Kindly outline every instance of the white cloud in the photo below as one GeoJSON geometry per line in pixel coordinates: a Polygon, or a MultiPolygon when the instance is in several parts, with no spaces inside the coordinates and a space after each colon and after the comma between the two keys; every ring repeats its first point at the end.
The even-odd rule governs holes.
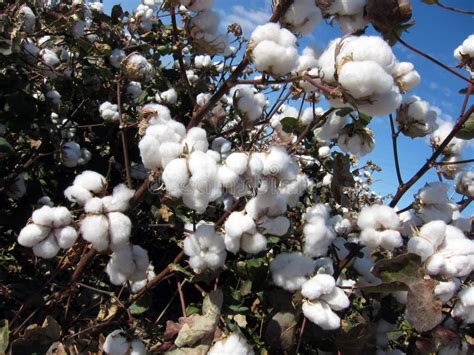
{"type": "Polygon", "coordinates": [[[255,27],[259,25],[265,24],[271,16],[271,7],[269,6],[250,8],[239,5],[236,5],[231,7],[230,11],[221,9],[218,10],[222,18],[222,24],[225,27],[233,23],[238,23],[241,27],[246,37],[249,37],[255,27]]]}

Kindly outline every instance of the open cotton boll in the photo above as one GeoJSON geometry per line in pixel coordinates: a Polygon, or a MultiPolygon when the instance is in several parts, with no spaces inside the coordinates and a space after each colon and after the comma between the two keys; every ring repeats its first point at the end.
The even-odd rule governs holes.
{"type": "Polygon", "coordinates": [[[330,6],[324,10],[330,14],[349,15],[353,15],[358,13],[363,12],[365,6],[368,0],[334,0],[330,2],[330,6]]]}
{"type": "Polygon", "coordinates": [[[129,239],[131,232],[132,225],[129,217],[119,212],[113,212],[108,213],[110,242],[109,249],[114,250],[128,244],[129,239]]]}
{"type": "Polygon", "coordinates": [[[455,186],[456,192],[469,197],[474,197],[474,172],[472,171],[462,171],[457,174],[456,173],[455,182],[455,186]]]}
{"type": "Polygon", "coordinates": [[[335,279],[331,275],[323,274],[317,274],[303,284],[301,291],[302,296],[310,300],[318,299],[323,295],[329,295],[336,287],[335,279]]]}
{"type": "Polygon", "coordinates": [[[141,82],[150,80],[154,73],[154,67],[148,61],[145,57],[140,54],[136,53],[132,53],[125,58],[122,62],[122,68],[125,74],[129,80],[141,82]]]}
{"type": "Polygon", "coordinates": [[[313,181],[310,180],[306,174],[302,173],[297,175],[296,180],[282,180],[278,188],[282,195],[284,195],[287,199],[287,204],[291,207],[295,207],[299,201],[299,199],[305,192],[309,188],[313,185],[313,181]]]}
{"type": "Polygon", "coordinates": [[[337,237],[333,229],[329,226],[324,218],[321,217],[317,218],[313,218],[310,223],[306,224],[303,229],[304,241],[304,254],[313,257],[317,257],[326,255],[330,246],[332,241],[337,237]]]}
{"type": "Polygon", "coordinates": [[[118,212],[122,212],[126,211],[129,207],[129,203],[136,191],[128,188],[125,184],[118,184],[114,189],[111,198],[103,198],[104,205],[105,209],[109,212],[113,211],[118,212]]]}
{"type": "Polygon", "coordinates": [[[336,19],[340,28],[342,32],[347,33],[353,33],[357,31],[362,30],[366,27],[369,22],[365,17],[363,11],[354,15],[337,16],[336,19]]]}
{"type": "Polygon", "coordinates": [[[88,216],[81,221],[80,228],[81,234],[83,239],[91,243],[94,249],[100,252],[104,251],[108,248],[109,244],[108,236],[109,232],[109,225],[107,219],[104,215],[92,215],[88,216]]]}
{"type": "Polygon", "coordinates": [[[48,206],[44,206],[39,209],[35,210],[32,215],[32,220],[34,224],[45,226],[52,227],[55,220],[55,215],[54,210],[55,209],[48,206]]]}
{"type": "Polygon", "coordinates": [[[369,246],[372,250],[380,246],[385,249],[390,250],[402,246],[403,242],[399,230],[401,227],[401,223],[399,218],[394,209],[388,206],[382,205],[365,206],[361,211],[358,218],[357,223],[362,232],[359,237],[362,244],[369,246]]]}
{"type": "Polygon", "coordinates": [[[474,58],[474,34],[472,34],[467,37],[460,46],[455,49],[454,53],[454,57],[459,60],[461,61],[463,60],[463,56],[471,58],[471,59],[474,58]]]}
{"type": "MultiPolygon", "coordinates": [[[[140,112],[142,116],[146,117],[151,125],[160,124],[165,124],[172,120],[170,111],[167,107],[160,104],[150,103],[145,105],[141,108],[140,112]]],[[[185,128],[180,130],[179,129],[179,134],[184,137],[185,128]]],[[[174,129],[175,132],[178,132],[178,130],[174,129]]]]}
{"type": "Polygon", "coordinates": [[[114,355],[126,355],[129,350],[129,345],[127,339],[122,335],[124,331],[120,330],[115,330],[107,336],[103,345],[103,349],[107,354],[114,355]]]}
{"type": "Polygon", "coordinates": [[[53,67],[60,63],[60,60],[56,54],[56,53],[51,50],[47,48],[45,48],[40,50],[39,55],[44,63],[49,67],[53,67]]]}
{"type": "Polygon", "coordinates": [[[213,1],[214,0],[180,0],[179,3],[184,6],[189,10],[198,12],[201,11],[206,10],[212,7],[213,1]]]}
{"type": "Polygon", "coordinates": [[[218,178],[223,187],[227,189],[231,189],[235,187],[238,183],[240,179],[240,176],[238,175],[226,165],[220,165],[218,168],[218,178]]]}
{"type": "Polygon", "coordinates": [[[274,218],[270,218],[265,216],[258,221],[258,226],[263,229],[265,234],[269,234],[277,236],[281,236],[285,235],[288,231],[290,227],[290,222],[288,218],[283,216],[279,216],[274,218]]]}
{"type": "Polygon", "coordinates": [[[270,151],[263,156],[264,160],[263,161],[263,169],[262,174],[268,176],[277,176],[283,173],[289,166],[291,162],[291,159],[287,152],[285,148],[281,146],[271,146],[270,151]]]}
{"type": "Polygon", "coordinates": [[[415,197],[414,207],[419,217],[426,223],[435,220],[441,220],[447,223],[452,222],[453,214],[457,209],[457,205],[450,200],[448,196],[449,185],[439,182],[434,182],[432,183],[427,183],[424,187],[420,189],[415,197]]]}
{"type": "Polygon", "coordinates": [[[251,254],[257,254],[265,250],[267,246],[267,242],[266,237],[259,233],[254,233],[256,234],[245,234],[242,236],[241,243],[241,249],[245,252],[251,254]]]}
{"type": "Polygon", "coordinates": [[[176,104],[178,98],[178,94],[174,88],[171,88],[161,93],[157,93],[155,96],[156,101],[160,103],[168,104],[172,105],[176,104]]]}
{"type": "Polygon", "coordinates": [[[423,261],[425,260],[435,252],[443,242],[445,238],[446,232],[446,224],[442,221],[433,221],[424,225],[420,230],[418,236],[415,236],[409,240],[407,247],[408,252],[420,255],[423,261]]]}
{"type": "Polygon", "coordinates": [[[35,255],[42,258],[49,259],[57,255],[59,251],[60,247],[59,247],[53,234],[50,234],[48,237],[32,247],[33,251],[35,255]]]}
{"type": "MultiPolygon", "coordinates": [[[[438,148],[447,137],[453,128],[453,123],[447,121],[444,122],[440,123],[438,128],[432,133],[430,140],[431,145],[436,149],[438,148]]],[[[443,154],[448,155],[461,155],[462,150],[464,146],[465,142],[464,140],[454,137],[453,137],[446,147],[443,150],[443,154]]]]}
{"type": "Polygon", "coordinates": [[[463,319],[465,324],[469,324],[474,323],[474,287],[470,286],[472,287],[467,287],[462,289],[458,294],[458,300],[453,310],[452,315],[459,318],[463,319]]]}
{"type": "Polygon", "coordinates": [[[347,152],[357,156],[361,157],[369,153],[373,150],[375,143],[373,136],[373,132],[368,128],[356,128],[351,124],[343,128],[338,138],[337,143],[343,152],[347,152]]]}
{"type": "Polygon", "coordinates": [[[227,219],[224,225],[225,232],[228,237],[233,238],[239,238],[245,233],[249,233],[253,234],[256,230],[256,226],[254,220],[248,215],[243,212],[232,212],[227,219]]]}
{"type": "Polygon", "coordinates": [[[126,53],[121,49],[120,48],[116,48],[114,49],[113,49],[109,57],[109,60],[111,65],[116,68],[120,68],[121,66],[122,60],[126,57],[126,53]]]}
{"type": "Polygon", "coordinates": [[[317,118],[317,116],[316,111],[311,107],[309,107],[305,109],[299,119],[300,123],[304,126],[307,126],[312,123],[315,118],[317,118]]]}
{"type": "Polygon", "coordinates": [[[308,280],[308,276],[314,271],[315,265],[312,259],[303,255],[302,253],[297,252],[295,253],[282,253],[276,256],[270,263],[270,269],[273,281],[277,286],[289,291],[295,291],[301,289],[302,285],[308,280]]]}
{"type": "Polygon", "coordinates": [[[228,337],[215,343],[210,349],[207,355],[220,355],[224,354],[241,355],[253,355],[255,354],[252,348],[244,337],[237,333],[233,333],[228,337]]]}
{"type": "Polygon", "coordinates": [[[240,115],[245,119],[251,122],[255,121],[261,117],[264,108],[267,104],[267,101],[265,97],[262,93],[258,93],[252,86],[248,85],[238,85],[231,89],[230,94],[233,98],[234,104],[238,110],[240,115]]]}
{"type": "Polygon", "coordinates": [[[337,111],[330,113],[325,123],[319,128],[315,129],[314,133],[318,140],[328,142],[333,139],[337,138],[348,121],[347,116],[341,116],[337,114],[337,111]]]}
{"type": "Polygon", "coordinates": [[[73,185],[79,186],[93,193],[97,194],[103,192],[107,186],[107,183],[105,177],[98,173],[90,170],[86,170],[76,177],[74,181],[73,180],[73,185]]]}
{"type": "Polygon", "coordinates": [[[199,55],[195,57],[194,62],[196,68],[199,69],[200,69],[212,66],[212,61],[210,56],[208,55],[199,55]]]}
{"type": "Polygon", "coordinates": [[[454,278],[450,281],[442,282],[444,281],[442,281],[438,283],[434,290],[434,294],[440,299],[443,304],[447,303],[454,295],[460,286],[461,284],[460,280],[458,278],[454,278]]]}
{"type": "Polygon", "coordinates": [[[188,131],[183,143],[187,147],[189,152],[198,151],[206,152],[208,148],[209,144],[207,138],[207,134],[205,130],[201,128],[197,127],[193,127],[188,131]]]}
{"type": "Polygon", "coordinates": [[[66,226],[66,227],[59,228],[54,230],[54,235],[58,245],[60,249],[66,249],[70,248],[74,245],[76,241],[78,236],[77,232],[74,228],[70,226],[66,226]]]}
{"type": "Polygon", "coordinates": [[[401,132],[406,135],[413,138],[418,137],[422,137],[434,131],[438,126],[436,121],[437,115],[436,111],[432,110],[428,102],[422,100],[417,96],[404,97],[400,107],[397,111],[397,118],[396,118],[398,126],[401,132]]]}
{"type": "Polygon", "coordinates": [[[332,330],[336,329],[340,327],[340,319],[331,309],[325,302],[313,301],[315,302],[304,302],[302,306],[303,314],[312,322],[318,325],[325,330],[332,330]]]}
{"type": "Polygon", "coordinates": [[[201,224],[196,229],[195,233],[191,234],[184,240],[183,249],[185,254],[190,257],[189,262],[190,266],[198,273],[206,269],[216,270],[224,266],[226,257],[225,245],[223,236],[219,233],[216,233],[213,225],[201,224]]]}
{"type": "Polygon", "coordinates": [[[314,28],[320,23],[322,19],[322,15],[320,9],[318,8],[313,0],[295,0],[290,6],[281,19],[282,26],[287,28],[293,32],[293,33],[305,35],[313,31],[314,28]]]}
{"type": "Polygon", "coordinates": [[[176,198],[182,197],[183,191],[189,180],[189,174],[186,159],[174,159],[168,164],[164,170],[162,175],[162,179],[166,187],[167,193],[176,198]]]}
{"type": "Polygon", "coordinates": [[[101,116],[104,120],[105,121],[111,122],[115,122],[120,120],[120,118],[118,110],[118,106],[115,104],[111,104],[110,102],[106,101],[100,105],[99,110],[101,116]]]}
{"type": "Polygon", "coordinates": [[[43,240],[48,236],[50,232],[50,228],[43,226],[35,224],[28,224],[21,230],[18,236],[17,241],[20,245],[27,247],[32,247],[34,246],[43,240]]]}
{"type": "Polygon", "coordinates": [[[241,175],[245,173],[247,169],[249,157],[246,153],[237,152],[233,152],[235,153],[232,153],[227,157],[225,161],[225,165],[235,173],[238,175],[241,175]]]}
{"type": "Polygon", "coordinates": [[[394,78],[397,85],[402,93],[404,93],[412,89],[420,84],[421,78],[418,72],[414,69],[414,65],[409,62],[401,62],[396,65],[394,73],[394,78]]]}

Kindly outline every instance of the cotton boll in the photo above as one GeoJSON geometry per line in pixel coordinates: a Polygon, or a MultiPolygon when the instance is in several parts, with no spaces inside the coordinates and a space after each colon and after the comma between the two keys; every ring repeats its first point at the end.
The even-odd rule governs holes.
{"type": "Polygon", "coordinates": [[[334,310],[339,311],[349,307],[350,303],[349,299],[343,290],[338,287],[334,287],[332,291],[328,294],[324,294],[321,296],[321,300],[323,300],[334,310]]]}
{"type": "Polygon", "coordinates": [[[429,257],[434,254],[435,250],[434,246],[428,241],[422,238],[416,237],[409,239],[407,246],[407,251],[410,253],[416,254],[420,256],[422,261],[424,261],[429,257]]]}
{"type": "Polygon", "coordinates": [[[391,90],[393,83],[393,79],[377,62],[367,61],[357,62],[353,61],[345,64],[342,68],[339,75],[339,81],[344,88],[350,92],[350,94],[356,98],[368,97],[376,93],[383,93],[391,90]]]}
{"type": "Polygon", "coordinates": [[[272,260],[270,264],[270,269],[273,281],[276,285],[290,291],[294,291],[299,290],[309,277],[306,277],[314,271],[314,261],[310,258],[305,256],[301,253],[281,253],[272,260]]]}
{"type": "Polygon", "coordinates": [[[456,291],[457,291],[461,284],[460,280],[456,278],[452,279],[454,280],[443,282],[439,282],[437,286],[436,286],[434,290],[434,294],[441,300],[442,304],[444,304],[448,302],[454,295],[456,291]]]}
{"type": "Polygon", "coordinates": [[[71,185],[73,186],[68,187],[64,192],[65,197],[70,201],[72,202],[76,202],[80,205],[84,205],[87,201],[93,197],[92,193],[86,189],[80,186],[76,185],[71,185]]]}
{"type": "Polygon", "coordinates": [[[195,67],[198,69],[206,68],[211,66],[212,65],[212,61],[210,56],[206,55],[199,55],[194,58],[195,67]]]}
{"type": "Polygon", "coordinates": [[[336,236],[334,230],[328,225],[326,220],[322,217],[313,217],[308,222],[303,229],[304,241],[304,254],[313,257],[323,256],[327,254],[329,246],[336,236]]]}
{"type": "Polygon", "coordinates": [[[103,215],[92,215],[88,216],[81,221],[80,228],[81,234],[83,239],[91,243],[94,249],[100,252],[105,251],[109,246],[109,224],[107,218],[103,215]]]}
{"type": "Polygon", "coordinates": [[[221,158],[225,158],[230,154],[232,147],[232,143],[228,140],[222,137],[218,137],[213,140],[212,144],[211,149],[219,153],[220,153],[221,158]]]}
{"type": "Polygon", "coordinates": [[[399,247],[403,246],[403,241],[401,235],[399,231],[391,230],[389,230],[391,229],[379,232],[380,238],[380,246],[385,249],[388,250],[392,250],[399,247]]]}
{"type": "Polygon", "coordinates": [[[308,302],[303,303],[302,307],[303,313],[307,319],[318,325],[325,330],[332,330],[336,329],[340,327],[340,319],[331,309],[327,304],[323,302],[316,301],[308,303],[308,302]]]}
{"type": "Polygon", "coordinates": [[[472,171],[462,171],[457,174],[456,173],[455,182],[455,186],[456,192],[469,197],[474,197],[474,172],[472,171]]]}
{"type": "Polygon", "coordinates": [[[343,128],[347,123],[347,116],[341,116],[337,115],[337,111],[330,114],[325,122],[322,127],[318,128],[314,131],[316,137],[321,141],[327,142],[338,137],[343,128]]]}
{"type": "Polygon", "coordinates": [[[261,153],[251,153],[249,158],[247,174],[254,177],[259,177],[263,172],[264,168],[264,164],[261,153]]]}
{"type": "Polygon", "coordinates": [[[417,71],[414,68],[414,64],[407,62],[401,62],[396,64],[394,75],[395,80],[402,93],[406,92],[417,86],[421,82],[421,78],[417,71]]]}
{"type": "Polygon", "coordinates": [[[232,189],[238,182],[240,178],[237,174],[226,165],[220,165],[218,169],[218,178],[223,187],[227,189],[232,189]]]}
{"type": "MultiPolygon", "coordinates": [[[[440,123],[438,128],[432,133],[430,140],[432,146],[437,149],[447,137],[453,128],[453,123],[448,121],[440,123]]],[[[448,155],[461,155],[462,150],[464,146],[465,142],[464,140],[454,137],[453,137],[450,142],[443,150],[443,154],[448,155]]]]}
{"type": "Polygon", "coordinates": [[[175,159],[168,164],[163,172],[162,177],[163,181],[165,184],[167,192],[172,196],[177,198],[181,197],[184,189],[189,180],[189,174],[187,166],[187,163],[185,159],[175,159]]]}
{"type": "Polygon", "coordinates": [[[158,102],[172,105],[176,104],[176,103],[178,99],[178,95],[175,89],[171,88],[161,93],[157,93],[156,95],[156,99],[158,102]]]}
{"type": "Polygon", "coordinates": [[[154,69],[152,65],[148,62],[146,58],[140,54],[136,53],[132,53],[125,58],[122,62],[122,68],[125,74],[129,80],[141,82],[150,80],[154,73],[154,69]]]}
{"type": "Polygon", "coordinates": [[[474,323],[474,287],[468,287],[461,290],[458,294],[458,300],[454,308],[452,313],[454,317],[458,317],[463,319],[465,324],[469,324],[474,323]]]}
{"type": "Polygon", "coordinates": [[[295,207],[299,201],[299,199],[305,192],[308,188],[312,186],[313,182],[310,180],[306,174],[301,173],[297,175],[296,180],[291,181],[284,181],[286,180],[280,182],[279,191],[287,198],[287,202],[290,207],[295,207]]]}
{"type": "Polygon", "coordinates": [[[281,20],[282,26],[289,28],[293,32],[299,34],[307,34],[313,31],[314,28],[320,23],[322,19],[322,15],[320,10],[315,4],[314,0],[298,0],[292,3],[288,9],[285,13],[281,20]]]}
{"type": "Polygon", "coordinates": [[[431,109],[430,105],[416,96],[403,98],[402,104],[397,111],[397,123],[402,133],[412,138],[424,136],[434,131],[438,126],[436,119],[437,115],[435,111],[431,109]]]}
{"type": "MultiPolygon", "coordinates": [[[[161,124],[165,125],[172,122],[170,110],[165,106],[158,104],[151,103],[143,106],[141,110],[140,110],[142,115],[148,118],[149,123],[152,125],[161,124]]],[[[174,132],[179,134],[180,136],[184,136],[185,132],[184,126],[178,129],[176,128],[180,126],[179,124],[174,127],[170,127],[174,132]]]]}
{"type": "Polygon", "coordinates": [[[330,147],[326,146],[323,146],[318,149],[318,155],[322,158],[326,158],[330,156],[331,151],[330,147]]]}
{"type": "Polygon", "coordinates": [[[210,355],[220,355],[224,354],[245,355],[254,355],[254,351],[248,343],[246,339],[237,333],[233,333],[228,337],[215,343],[211,348],[207,354],[210,355]]]}
{"type": "Polygon", "coordinates": [[[111,65],[116,68],[120,68],[122,60],[126,57],[126,56],[125,52],[122,49],[116,48],[114,49],[113,49],[109,57],[109,60],[111,65]]]}
{"type": "Polygon", "coordinates": [[[54,235],[56,239],[58,246],[62,249],[66,249],[70,248],[74,245],[76,241],[78,236],[77,232],[74,228],[70,226],[65,227],[54,230],[54,235]]]}
{"type": "Polygon", "coordinates": [[[48,66],[51,67],[53,67],[60,63],[60,61],[56,54],[51,50],[47,48],[43,48],[45,49],[40,50],[39,55],[44,63],[48,66]]]}
{"type": "Polygon", "coordinates": [[[55,219],[55,209],[48,206],[44,206],[39,209],[35,210],[32,215],[32,222],[38,225],[52,227],[54,223],[55,219]]]}
{"type": "Polygon", "coordinates": [[[119,248],[128,243],[131,232],[131,227],[132,227],[130,219],[125,215],[119,212],[112,212],[108,214],[109,225],[110,243],[109,249],[114,250],[119,248]]]}
{"type": "Polygon", "coordinates": [[[130,344],[130,355],[146,355],[147,353],[145,346],[141,340],[139,339],[134,339],[130,344]]]}
{"type": "Polygon", "coordinates": [[[52,258],[58,254],[60,248],[57,243],[53,234],[50,234],[47,238],[35,245],[32,248],[35,255],[42,258],[48,259],[52,258]]]}
{"type": "Polygon", "coordinates": [[[325,11],[330,14],[349,15],[353,15],[363,11],[364,7],[368,1],[364,0],[333,0],[330,5],[325,11]]]}
{"type": "Polygon", "coordinates": [[[105,177],[98,173],[93,171],[84,171],[74,179],[73,185],[80,186],[89,191],[97,194],[101,192],[106,188],[107,184],[105,177]]]}
{"type": "Polygon", "coordinates": [[[252,218],[248,215],[241,212],[232,212],[227,219],[224,225],[225,233],[231,238],[240,238],[244,233],[248,233],[253,234],[256,228],[255,223],[252,218]]]}
{"type": "Polygon", "coordinates": [[[63,227],[69,225],[72,221],[72,217],[70,212],[67,208],[63,207],[54,207],[53,210],[53,214],[54,218],[53,225],[55,228],[59,227],[63,227]]]}
{"type": "Polygon", "coordinates": [[[207,134],[205,130],[198,127],[194,127],[189,130],[183,143],[183,144],[187,146],[189,152],[195,151],[199,151],[206,152],[208,148],[209,144],[207,140],[207,134]]]}
{"type": "Polygon", "coordinates": [[[319,298],[324,295],[330,295],[336,287],[335,284],[335,279],[331,275],[323,274],[317,274],[303,284],[301,291],[302,296],[310,300],[314,300],[319,298]]]}
{"type": "Polygon", "coordinates": [[[120,116],[118,110],[118,106],[115,104],[111,104],[110,102],[106,101],[100,105],[99,110],[101,117],[105,120],[103,121],[111,122],[115,122],[120,120],[120,116]]]}
{"type": "Polygon", "coordinates": [[[120,330],[115,330],[107,336],[103,345],[103,351],[111,355],[126,355],[129,350],[129,345],[127,340],[122,334],[124,333],[120,330]]]}
{"type": "Polygon", "coordinates": [[[241,243],[241,247],[244,252],[251,254],[257,254],[265,250],[266,250],[267,245],[267,241],[265,237],[261,234],[260,233],[256,233],[254,234],[245,234],[242,236],[241,243]]]}
{"type": "Polygon", "coordinates": [[[290,164],[290,158],[285,148],[281,146],[273,146],[270,150],[270,152],[265,155],[263,163],[264,163],[264,167],[262,173],[267,176],[277,176],[285,171],[290,164]]]}
{"type": "Polygon", "coordinates": [[[471,58],[471,59],[474,58],[474,35],[469,35],[463,42],[460,46],[458,46],[454,52],[454,57],[459,60],[463,60],[463,56],[471,58]]]}
{"type": "Polygon", "coordinates": [[[288,231],[290,227],[290,223],[289,219],[283,216],[279,216],[275,218],[271,218],[264,216],[258,223],[259,227],[264,229],[264,233],[273,235],[277,236],[281,236],[285,235],[288,231]]]}
{"type": "Polygon", "coordinates": [[[284,47],[272,41],[267,40],[260,43],[252,50],[252,61],[258,71],[266,72],[276,77],[279,77],[289,73],[297,66],[298,55],[296,49],[292,47],[284,47]]]}
{"type": "Polygon", "coordinates": [[[28,224],[21,230],[18,236],[17,242],[21,245],[26,247],[30,247],[30,248],[34,246],[45,239],[49,235],[50,231],[50,227],[41,226],[37,224],[28,224]]]}
{"type": "Polygon", "coordinates": [[[400,220],[397,214],[394,209],[388,206],[382,205],[374,205],[370,206],[367,206],[362,209],[359,215],[357,222],[358,226],[362,229],[369,228],[381,229],[379,228],[388,229],[398,229],[400,226],[400,220]]]}
{"type": "Polygon", "coordinates": [[[23,21],[23,29],[29,34],[33,33],[34,31],[36,16],[30,7],[23,5],[20,9],[18,13],[23,21]]]}
{"type": "Polygon", "coordinates": [[[240,175],[244,174],[247,169],[248,161],[249,159],[247,154],[243,153],[236,152],[231,154],[227,157],[225,161],[225,165],[235,173],[238,175],[240,175]]]}

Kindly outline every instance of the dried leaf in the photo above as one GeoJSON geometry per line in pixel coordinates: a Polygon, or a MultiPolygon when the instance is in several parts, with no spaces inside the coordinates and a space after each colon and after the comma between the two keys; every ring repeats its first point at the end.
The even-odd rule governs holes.
{"type": "Polygon", "coordinates": [[[269,345],[272,349],[282,349],[288,351],[295,345],[295,341],[296,323],[295,314],[290,312],[277,312],[272,318],[269,322],[267,328],[265,332],[265,340],[269,345]]]}
{"type": "Polygon", "coordinates": [[[0,353],[6,353],[7,347],[8,349],[9,339],[9,324],[8,320],[5,319],[1,321],[0,334],[0,353]]]}

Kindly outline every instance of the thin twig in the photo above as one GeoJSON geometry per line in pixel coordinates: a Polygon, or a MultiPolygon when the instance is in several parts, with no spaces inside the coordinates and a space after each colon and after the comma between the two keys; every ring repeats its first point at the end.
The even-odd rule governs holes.
{"type": "Polygon", "coordinates": [[[444,9],[459,13],[471,15],[474,15],[474,11],[471,11],[457,8],[449,6],[446,5],[437,0],[435,0],[435,4],[444,9]]]}
{"type": "Polygon", "coordinates": [[[184,295],[182,290],[182,286],[180,281],[179,278],[178,274],[175,274],[177,287],[178,292],[180,301],[181,309],[183,317],[186,317],[186,305],[184,295]]]}
{"type": "Polygon", "coordinates": [[[299,337],[296,350],[296,355],[297,353],[298,355],[302,340],[302,339],[304,332],[306,324],[306,317],[303,316],[302,324],[301,327],[299,335],[299,337]]]}
{"type": "Polygon", "coordinates": [[[391,132],[392,143],[393,149],[394,159],[396,170],[397,177],[399,186],[401,186],[404,184],[402,179],[400,166],[399,162],[398,147],[397,138],[398,140],[398,135],[395,130],[395,127],[393,117],[391,113],[389,116],[390,120],[391,132]]]}
{"type": "Polygon", "coordinates": [[[435,162],[434,165],[443,165],[441,166],[448,165],[465,164],[469,163],[473,163],[474,161],[474,159],[466,159],[468,160],[451,161],[447,161],[435,162]]]}
{"type": "Polygon", "coordinates": [[[128,148],[126,138],[126,132],[123,125],[123,119],[121,105],[121,93],[120,78],[117,82],[117,88],[116,86],[117,94],[116,92],[117,98],[117,104],[120,122],[120,132],[122,144],[124,160],[125,170],[126,174],[127,186],[132,189],[132,182],[130,169],[130,165],[128,153],[128,148]]]}

